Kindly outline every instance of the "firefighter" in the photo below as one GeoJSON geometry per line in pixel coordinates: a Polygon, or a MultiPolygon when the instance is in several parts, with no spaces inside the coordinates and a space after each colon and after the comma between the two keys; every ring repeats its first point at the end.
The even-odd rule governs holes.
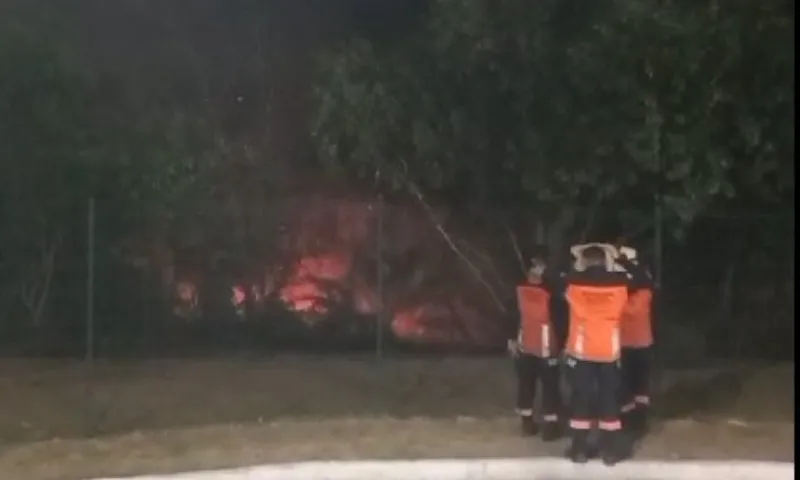
{"type": "Polygon", "coordinates": [[[560,278],[547,264],[548,253],[546,248],[538,246],[534,249],[526,279],[516,288],[516,299],[509,306],[512,329],[509,336],[508,349],[514,360],[517,383],[517,413],[520,417],[522,434],[526,436],[534,436],[540,432],[543,441],[554,441],[561,437],[562,431],[560,413],[562,406],[560,390],[560,377],[559,358],[566,336],[565,321],[556,314],[558,300],[561,296],[559,287],[560,278]],[[538,385],[541,387],[542,409],[541,430],[534,418],[533,406],[538,385]]]}
{"type": "Polygon", "coordinates": [[[653,339],[652,320],[653,282],[648,270],[621,253],[617,257],[617,262],[628,272],[630,280],[629,296],[622,317],[621,327],[622,403],[622,419],[624,428],[637,436],[645,435],[647,429],[648,411],[650,403],[650,374],[653,339]]]}
{"type": "Polygon", "coordinates": [[[566,277],[566,298],[569,305],[569,331],[565,349],[567,369],[572,389],[570,426],[571,444],[566,455],[575,463],[585,463],[594,453],[588,439],[595,422],[600,431],[598,447],[603,462],[610,466],[622,460],[629,453],[622,434],[622,425],[619,416],[619,391],[621,379],[620,364],[620,322],[628,295],[628,279],[625,273],[612,271],[608,266],[606,250],[599,246],[589,246],[580,253],[579,263],[581,267],[573,269],[566,277]]]}

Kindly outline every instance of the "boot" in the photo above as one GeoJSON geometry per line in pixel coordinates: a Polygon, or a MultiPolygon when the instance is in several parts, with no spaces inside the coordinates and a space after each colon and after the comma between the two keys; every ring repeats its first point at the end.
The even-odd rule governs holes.
{"type": "Polygon", "coordinates": [[[624,430],[628,431],[632,431],[634,428],[637,405],[631,402],[626,404],[619,416],[621,422],[624,430]]]}
{"type": "Polygon", "coordinates": [[[570,446],[566,452],[566,457],[574,463],[587,463],[590,459],[588,439],[589,435],[589,430],[572,430],[571,434],[572,438],[570,446]]]}
{"type": "Polygon", "coordinates": [[[608,466],[612,466],[626,459],[630,456],[630,452],[626,445],[625,435],[621,429],[616,431],[601,431],[599,441],[600,455],[603,463],[608,466]]]}
{"type": "Polygon", "coordinates": [[[534,420],[534,417],[531,415],[525,415],[520,417],[521,423],[520,422],[521,434],[524,437],[529,437],[537,435],[539,430],[538,426],[534,420]]]}
{"type": "Polygon", "coordinates": [[[562,437],[563,433],[560,421],[545,421],[543,424],[541,434],[541,439],[545,442],[552,442],[557,440],[562,437]]]}
{"type": "Polygon", "coordinates": [[[635,438],[639,439],[646,435],[648,428],[648,410],[646,406],[637,406],[637,408],[630,413],[627,423],[626,428],[635,438]]]}
{"type": "Polygon", "coordinates": [[[635,428],[633,426],[634,422],[633,418],[634,412],[632,411],[625,411],[620,414],[620,420],[622,424],[624,430],[631,431],[635,428]]]}

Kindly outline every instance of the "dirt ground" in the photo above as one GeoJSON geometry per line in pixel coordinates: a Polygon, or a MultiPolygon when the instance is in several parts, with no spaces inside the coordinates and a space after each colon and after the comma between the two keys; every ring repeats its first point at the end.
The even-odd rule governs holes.
{"type": "MultiPolygon", "coordinates": [[[[354,358],[288,356],[262,360],[214,361],[187,360],[111,363],[97,362],[93,368],[65,361],[0,361],[0,479],[63,480],[251,465],[257,463],[320,459],[519,456],[560,454],[565,445],[545,445],[535,440],[518,438],[512,411],[514,387],[509,360],[490,358],[406,359],[373,360],[354,358]]],[[[678,458],[728,458],[794,460],[794,365],[713,368],[666,373],[660,376],[657,405],[659,422],[636,454],[641,457],[678,458]]]]}

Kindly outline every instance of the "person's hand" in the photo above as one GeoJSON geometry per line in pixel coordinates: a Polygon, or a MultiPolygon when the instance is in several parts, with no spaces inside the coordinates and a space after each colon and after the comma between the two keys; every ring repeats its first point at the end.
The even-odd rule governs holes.
{"type": "Polygon", "coordinates": [[[516,358],[519,354],[519,346],[517,341],[515,340],[508,340],[507,343],[507,350],[510,356],[514,358],[516,358]]]}

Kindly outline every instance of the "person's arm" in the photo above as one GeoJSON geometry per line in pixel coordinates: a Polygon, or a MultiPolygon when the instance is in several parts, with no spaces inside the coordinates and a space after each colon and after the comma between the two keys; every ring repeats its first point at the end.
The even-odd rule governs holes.
{"type": "Polygon", "coordinates": [[[521,317],[516,297],[505,303],[506,317],[506,325],[508,326],[507,339],[510,340],[516,341],[519,333],[521,317]]]}
{"type": "Polygon", "coordinates": [[[550,322],[554,331],[557,347],[560,352],[565,347],[568,330],[568,307],[564,298],[566,286],[565,277],[564,273],[556,269],[548,268],[545,273],[545,285],[551,296],[550,307],[550,322]]]}
{"type": "Polygon", "coordinates": [[[568,312],[560,311],[563,309],[559,309],[559,311],[551,313],[551,323],[553,327],[558,351],[562,351],[566,344],[568,333],[568,319],[569,315],[568,312]]]}
{"type": "Polygon", "coordinates": [[[542,278],[543,285],[551,295],[556,295],[564,290],[564,277],[558,269],[548,266],[544,271],[542,278]]]}
{"type": "Polygon", "coordinates": [[[519,353],[519,349],[518,340],[521,323],[521,317],[517,300],[516,295],[513,299],[506,302],[505,306],[506,324],[508,327],[506,347],[508,352],[512,358],[516,358],[519,353]]]}
{"type": "Polygon", "coordinates": [[[630,283],[635,286],[644,286],[652,288],[652,280],[646,268],[630,260],[624,255],[620,254],[616,259],[616,262],[622,266],[632,277],[630,283]]]}

